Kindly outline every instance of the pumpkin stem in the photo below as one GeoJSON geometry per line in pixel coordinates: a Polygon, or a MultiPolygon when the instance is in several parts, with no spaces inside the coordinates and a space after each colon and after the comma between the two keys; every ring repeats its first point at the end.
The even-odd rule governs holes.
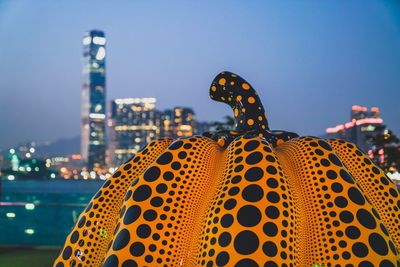
{"type": "Polygon", "coordinates": [[[233,109],[236,129],[240,132],[247,132],[253,130],[269,130],[268,121],[266,117],[265,111],[257,93],[249,83],[239,76],[233,73],[225,71],[217,75],[213,81],[210,90],[210,96],[213,100],[226,103],[233,109]]]}
{"type": "Polygon", "coordinates": [[[281,131],[270,131],[264,108],[256,92],[248,82],[239,76],[233,73],[224,71],[217,75],[210,88],[210,96],[213,100],[225,103],[229,105],[233,109],[235,120],[236,131],[221,131],[204,133],[203,135],[208,137],[218,142],[221,147],[226,148],[236,137],[248,134],[256,135],[262,137],[274,146],[277,146],[291,139],[298,137],[296,133],[281,131]]]}

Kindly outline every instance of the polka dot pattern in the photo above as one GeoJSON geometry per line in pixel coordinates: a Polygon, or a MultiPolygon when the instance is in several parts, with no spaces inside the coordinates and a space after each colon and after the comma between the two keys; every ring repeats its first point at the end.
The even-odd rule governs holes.
{"type": "MultiPolygon", "coordinates": [[[[74,266],[78,267],[89,266],[101,266],[104,260],[104,256],[111,241],[114,240],[113,247],[117,250],[121,250],[127,246],[127,241],[130,240],[129,232],[119,232],[114,236],[114,229],[120,227],[116,223],[116,218],[125,213],[132,214],[137,214],[138,205],[136,209],[127,209],[123,204],[124,198],[132,198],[132,192],[128,189],[141,173],[146,170],[169,145],[173,141],[169,139],[160,139],[150,143],[139,152],[131,159],[125,163],[108,179],[104,183],[78,218],[76,224],[67,238],[64,247],[55,262],[53,266],[74,266]]],[[[118,266],[118,259],[115,255],[104,262],[104,266],[118,266]]]]}
{"type": "MultiPolygon", "coordinates": [[[[125,200],[123,205],[127,210],[134,209],[131,213],[126,212],[118,221],[119,226],[116,232],[116,236],[124,235],[123,241],[114,239],[105,257],[105,261],[116,256],[122,261],[128,259],[138,266],[180,266],[181,262],[186,267],[190,261],[190,248],[196,245],[193,237],[199,228],[199,220],[204,213],[205,205],[208,195],[212,190],[216,175],[216,164],[223,155],[219,147],[215,142],[199,136],[174,141],[147,169],[138,179],[138,183],[129,188],[133,196],[125,200]]],[[[221,264],[229,260],[229,254],[215,254],[221,264]]]]}
{"type": "Polygon", "coordinates": [[[221,131],[204,133],[203,135],[217,141],[221,147],[225,148],[236,138],[243,135],[248,132],[252,132],[256,135],[265,139],[274,146],[299,136],[295,133],[284,131],[272,131],[269,129],[268,122],[265,110],[255,89],[245,80],[236,74],[229,72],[220,72],[214,79],[210,87],[210,95],[211,99],[228,104],[232,108],[235,121],[236,131],[221,131]]]}
{"type": "MultiPolygon", "coordinates": [[[[328,142],[316,138],[302,137],[290,141],[276,148],[276,154],[285,172],[288,176],[289,183],[296,196],[296,203],[300,208],[300,212],[303,216],[299,226],[300,245],[299,258],[300,266],[312,266],[323,263],[329,266],[395,266],[399,258],[396,249],[388,250],[389,246],[393,243],[392,238],[377,224],[382,222],[374,207],[364,193],[358,182],[345,166],[346,162],[342,162],[328,142]],[[387,261],[390,265],[385,265],[387,261]]],[[[361,155],[354,155],[351,160],[356,161],[362,160],[361,155]]]]}
{"type": "MultiPolygon", "coordinates": [[[[54,266],[104,266],[108,267],[149,266],[314,266],[318,264],[329,266],[399,266],[400,257],[398,251],[398,230],[395,226],[399,217],[398,193],[384,174],[356,149],[338,141],[326,141],[310,137],[296,138],[275,147],[261,137],[248,134],[235,138],[224,150],[215,140],[199,136],[150,145],[130,161],[120,167],[112,178],[107,181],[79,218],[54,266]],[[105,224],[110,225],[105,232],[98,228],[98,224],[105,229],[105,224]]],[[[226,85],[230,80],[220,81],[226,85]]]]}
{"type": "Polygon", "coordinates": [[[245,136],[232,142],[225,152],[224,159],[225,165],[215,185],[214,194],[207,204],[208,208],[201,223],[201,232],[198,238],[193,266],[267,266],[267,261],[278,262],[285,266],[290,266],[297,262],[297,238],[295,234],[297,230],[298,212],[286,178],[271,146],[262,138],[245,136]],[[220,255],[230,255],[224,258],[220,255]]]}
{"type": "Polygon", "coordinates": [[[357,218],[367,228],[372,229],[379,227],[386,229],[389,233],[398,251],[400,251],[400,194],[396,186],[385,174],[381,169],[376,167],[368,157],[357,148],[354,144],[340,140],[328,140],[328,142],[346,167],[357,184],[365,195],[366,199],[373,205],[374,209],[373,214],[376,213],[381,219],[382,225],[378,225],[380,220],[373,220],[371,213],[361,212],[357,218]]]}

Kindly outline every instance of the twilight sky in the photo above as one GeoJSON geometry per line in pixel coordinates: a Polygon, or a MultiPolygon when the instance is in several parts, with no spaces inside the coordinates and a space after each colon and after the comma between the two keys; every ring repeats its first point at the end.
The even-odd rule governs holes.
{"type": "Polygon", "coordinates": [[[49,1],[0,0],[0,147],[8,147],[24,140],[44,141],[79,135],[80,128],[82,46],[81,39],[85,30],[103,29],[107,37],[107,99],[127,97],[156,97],[159,110],[179,105],[193,107],[199,120],[217,120],[231,113],[228,106],[209,100],[208,88],[215,75],[223,70],[234,71],[249,81],[258,91],[268,115],[272,129],[286,129],[304,135],[320,135],[329,127],[348,121],[351,105],[380,106],[386,125],[400,134],[400,3],[392,1],[239,1],[49,1]]]}

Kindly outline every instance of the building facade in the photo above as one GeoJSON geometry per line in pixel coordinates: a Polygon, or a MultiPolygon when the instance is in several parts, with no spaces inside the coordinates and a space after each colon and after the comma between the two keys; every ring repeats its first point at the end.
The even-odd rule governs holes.
{"type": "Polygon", "coordinates": [[[106,138],[106,83],[105,66],[106,52],[105,48],[106,40],[104,32],[97,30],[93,30],[85,33],[83,39],[83,76],[82,99],[81,122],[81,153],[84,164],[91,170],[97,168],[103,168],[105,164],[106,138]]]}
{"type": "Polygon", "coordinates": [[[175,107],[173,110],[173,117],[172,124],[173,136],[176,137],[180,137],[191,136],[194,134],[195,130],[195,116],[194,112],[192,108],[182,107],[175,107]]]}
{"type": "Polygon", "coordinates": [[[160,113],[155,109],[156,103],[156,98],[124,98],[111,101],[111,107],[108,125],[109,125],[110,140],[109,144],[110,166],[116,167],[125,162],[135,154],[148,143],[160,136],[160,113]]]}
{"type": "Polygon", "coordinates": [[[346,140],[351,142],[357,145],[363,152],[368,153],[372,149],[372,144],[370,141],[371,138],[381,133],[383,124],[383,120],[380,116],[379,108],[373,106],[369,111],[367,107],[360,106],[354,105],[356,106],[352,106],[351,113],[351,121],[326,129],[327,138],[336,138],[346,140]]]}

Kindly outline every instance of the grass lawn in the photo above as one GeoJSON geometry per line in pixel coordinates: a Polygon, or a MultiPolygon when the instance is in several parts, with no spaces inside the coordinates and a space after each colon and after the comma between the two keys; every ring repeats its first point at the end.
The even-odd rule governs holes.
{"type": "Polygon", "coordinates": [[[58,255],[60,249],[53,249],[45,248],[47,249],[35,248],[0,248],[0,267],[43,267],[52,266],[54,260],[58,255]]]}

